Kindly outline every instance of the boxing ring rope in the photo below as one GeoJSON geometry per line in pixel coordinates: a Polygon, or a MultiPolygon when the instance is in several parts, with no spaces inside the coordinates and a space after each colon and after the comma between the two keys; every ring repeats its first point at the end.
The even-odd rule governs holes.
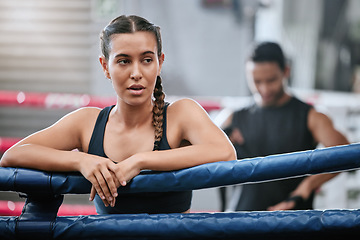
{"type": "MultiPolygon", "coordinates": [[[[27,201],[20,217],[0,217],[0,238],[9,239],[33,236],[37,238],[72,239],[181,239],[195,238],[200,239],[236,239],[240,237],[253,239],[276,238],[308,239],[321,237],[348,236],[360,232],[360,210],[293,211],[273,212],[198,213],[194,214],[136,214],[66,217],[56,217],[57,211],[62,202],[63,194],[82,194],[90,192],[90,183],[79,174],[55,173],[44,172],[35,170],[15,168],[0,168],[0,190],[20,192],[27,194],[27,201]]],[[[248,159],[216,163],[210,163],[190,168],[171,172],[162,172],[144,171],[133,179],[131,183],[118,189],[120,198],[122,193],[133,192],[155,192],[189,190],[244,183],[264,181],[329,172],[335,172],[360,168],[360,143],[341,146],[248,159]]]]}

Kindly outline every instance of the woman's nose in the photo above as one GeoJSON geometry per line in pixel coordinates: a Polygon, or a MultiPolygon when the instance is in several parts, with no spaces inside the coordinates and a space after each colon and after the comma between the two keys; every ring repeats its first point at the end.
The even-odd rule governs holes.
{"type": "Polygon", "coordinates": [[[139,64],[136,64],[136,62],[133,66],[133,68],[131,73],[130,78],[137,81],[141,79],[142,77],[142,75],[139,64]]]}

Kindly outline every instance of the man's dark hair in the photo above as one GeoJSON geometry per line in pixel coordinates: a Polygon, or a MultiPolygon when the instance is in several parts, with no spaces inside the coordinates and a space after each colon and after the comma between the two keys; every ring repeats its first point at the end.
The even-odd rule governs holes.
{"type": "Polygon", "coordinates": [[[262,42],[255,46],[253,50],[250,55],[249,60],[255,63],[262,62],[273,62],[277,63],[281,70],[284,71],[286,66],[286,62],[284,54],[279,44],[278,44],[274,42],[262,42]]]}

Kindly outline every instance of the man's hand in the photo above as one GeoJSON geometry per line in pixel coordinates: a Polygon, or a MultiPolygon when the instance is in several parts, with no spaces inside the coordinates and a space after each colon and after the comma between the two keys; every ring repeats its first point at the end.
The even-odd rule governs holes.
{"type": "Polygon", "coordinates": [[[291,200],[293,201],[283,201],[275,205],[268,208],[267,210],[270,211],[288,210],[290,210],[294,209],[296,205],[295,201],[291,200]]]}
{"type": "Polygon", "coordinates": [[[238,128],[234,128],[230,135],[229,136],[230,141],[234,144],[242,145],[244,143],[244,139],[239,129],[238,128]]]}
{"type": "Polygon", "coordinates": [[[293,194],[292,196],[285,200],[275,205],[268,208],[267,210],[269,211],[288,210],[295,210],[302,206],[304,204],[305,200],[301,195],[295,195],[293,194]]]}

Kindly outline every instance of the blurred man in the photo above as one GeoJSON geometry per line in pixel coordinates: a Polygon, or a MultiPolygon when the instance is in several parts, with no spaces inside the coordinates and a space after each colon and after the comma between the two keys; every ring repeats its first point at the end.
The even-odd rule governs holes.
{"type": "MultiPolygon", "coordinates": [[[[231,114],[222,127],[229,136],[236,149],[238,159],[286,153],[314,149],[320,143],[326,147],[338,145],[348,144],[347,139],[335,129],[331,120],[325,115],[317,111],[311,106],[301,101],[287,91],[286,86],[290,71],[281,48],[277,43],[265,42],[256,46],[246,64],[246,69],[249,88],[252,92],[254,97],[254,103],[247,107],[231,114]]],[[[243,185],[241,194],[235,210],[246,211],[279,210],[298,209],[313,209],[314,191],[337,174],[322,174],[306,177],[302,177],[263,183],[243,185]]]]}

